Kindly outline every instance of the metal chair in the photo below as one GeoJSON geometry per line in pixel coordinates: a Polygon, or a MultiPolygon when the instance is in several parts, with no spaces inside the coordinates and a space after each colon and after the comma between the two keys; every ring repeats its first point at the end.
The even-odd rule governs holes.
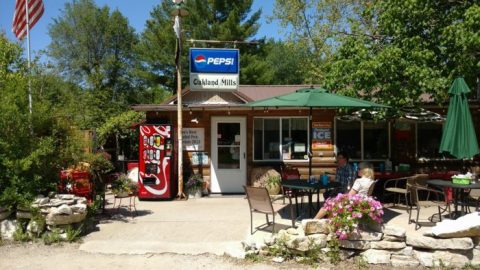
{"type": "MultiPolygon", "coordinates": [[[[447,210],[450,214],[450,204],[445,201],[445,195],[443,192],[429,188],[416,184],[407,184],[407,188],[410,195],[411,202],[409,208],[409,213],[408,224],[415,223],[415,230],[418,230],[421,226],[419,222],[420,211],[422,207],[423,208],[434,206],[438,207],[438,211],[439,221],[443,220],[441,214],[447,210]],[[415,207],[417,211],[416,219],[414,221],[411,216],[412,214],[413,207],[415,207]],[[419,192],[424,192],[428,194],[420,196],[419,192]],[[432,197],[429,195],[433,195],[434,199],[429,199],[432,197]]],[[[433,220],[436,213],[428,218],[429,223],[436,223],[433,220]]]]}
{"type": "Polygon", "coordinates": [[[375,186],[378,182],[380,180],[374,180],[373,183],[372,182],[368,190],[367,195],[368,196],[372,196],[375,188],[375,186]]]}
{"type": "Polygon", "coordinates": [[[253,212],[258,213],[265,214],[266,218],[266,226],[272,224],[272,235],[275,231],[275,214],[279,212],[279,211],[288,205],[273,204],[268,193],[267,189],[263,187],[251,187],[243,186],[246,193],[249,204],[250,210],[251,234],[253,234],[253,212]],[[268,215],[272,215],[273,222],[269,221],[268,215]]]}

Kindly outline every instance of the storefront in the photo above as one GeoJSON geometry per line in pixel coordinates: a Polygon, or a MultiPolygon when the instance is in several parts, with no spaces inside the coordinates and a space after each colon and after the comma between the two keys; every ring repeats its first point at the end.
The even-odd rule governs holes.
{"type": "MultiPolygon", "coordinates": [[[[431,164],[438,164],[438,144],[435,140],[441,138],[442,121],[438,119],[419,119],[405,117],[386,121],[375,121],[365,117],[350,117],[340,113],[334,109],[323,109],[313,108],[312,113],[312,131],[308,123],[309,110],[305,108],[252,108],[244,106],[245,103],[288,93],[308,86],[257,86],[240,86],[238,90],[233,92],[209,91],[191,91],[187,90],[183,92],[183,157],[184,178],[193,173],[200,173],[210,184],[209,190],[213,193],[243,193],[243,185],[249,184],[250,173],[253,168],[263,166],[271,166],[278,169],[287,164],[298,168],[303,178],[307,178],[309,173],[309,159],[308,154],[311,148],[312,175],[319,175],[325,172],[335,173],[335,153],[340,150],[348,152],[353,161],[367,160],[373,162],[378,170],[386,168],[381,165],[391,159],[394,168],[407,163],[411,170],[430,169],[431,164]],[[311,135],[313,144],[309,145],[311,135]]],[[[177,127],[176,97],[162,104],[154,105],[135,105],[134,110],[146,112],[148,124],[170,124],[177,127]]],[[[478,103],[471,105],[473,119],[479,135],[479,107],[478,103]]],[[[431,107],[429,109],[444,115],[445,108],[431,107]]],[[[441,156],[442,161],[449,160],[441,156]]]]}

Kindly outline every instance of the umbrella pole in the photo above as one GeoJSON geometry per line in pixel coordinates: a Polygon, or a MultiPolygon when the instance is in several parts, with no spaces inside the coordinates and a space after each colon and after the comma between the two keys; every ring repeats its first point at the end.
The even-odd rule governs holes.
{"type": "Polygon", "coordinates": [[[313,155],[312,148],[312,137],[313,133],[312,128],[312,107],[310,107],[309,114],[309,130],[310,128],[309,145],[308,155],[309,161],[309,174],[308,178],[309,180],[312,174],[312,159],[313,155]]]}

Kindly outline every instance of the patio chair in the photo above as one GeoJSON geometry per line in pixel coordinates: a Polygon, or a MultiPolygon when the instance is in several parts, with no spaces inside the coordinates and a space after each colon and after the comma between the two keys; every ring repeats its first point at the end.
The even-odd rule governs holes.
{"type": "Polygon", "coordinates": [[[266,218],[266,225],[268,226],[272,223],[272,235],[275,231],[275,214],[279,212],[279,211],[287,206],[286,204],[272,204],[270,197],[266,188],[264,187],[250,187],[244,186],[247,197],[249,204],[250,210],[251,234],[253,234],[253,212],[258,213],[265,214],[266,218]],[[272,215],[273,222],[269,221],[268,215],[272,215]]]}
{"type": "Polygon", "coordinates": [[[390,179],[386,181],[385,180],[384,186],[383,201],[385,201],[385,197],[389,195],[390,195],[394,196],[393,204],[395,205],[395,197],[397,198],[397,203],[400,204],[400,201],[403,196],[406,206],[408,201],[407,194],[408,196],[407,184],[407,180],[411,177],[402,177],[400,178],[390,179]]]}
{"type": "Polygon", "coordinates": [[[375,180],[370,186],[367,193],[367,196],[372,196],[375,188],[375,186],[378,182],[380,180],[375,180]]]}
{"type": "Polygon", "coordinates": [[[443,192],[429,188],[416,184],[407,184],[407,188],[410,195],[410,200],[408,224],[415,223],[415,230],[418,230],[421,226],[419,219],[421,209],[424,208],[433,206],[438,207],[438,213],[435,214],[434,214],[428,218],[429,223],[436,223],[433,221],[434,217],[438,214],[439,220],[440,222],[442,219],[442,213],[448,210],[450,214],[450,204],[445,201],[445,195],[443,192]],[[417,211],[416,219],[414,221],[411,216],[412,214],[413,207],[415,207],[417,211]],[[427,196],[420,196],[420,192],[427,193],[427,196]],[[428,199],[422,199],[426,197],[428,199]]]}

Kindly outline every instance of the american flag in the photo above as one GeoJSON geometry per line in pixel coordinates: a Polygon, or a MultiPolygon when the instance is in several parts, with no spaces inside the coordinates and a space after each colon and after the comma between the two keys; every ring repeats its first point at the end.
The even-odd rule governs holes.
{"type": "Polygon", "coordinates": [[[44,10],[44,5],[42,0],[16,0],[15,12],[14,15],[12,29],[13,32],[17,38],[22,39],[26,36],[27,32],[27,22],[26,5],[28,2],[28,14],[29,28],[31,29],[40,18],[43,14],[44,10]]]}

